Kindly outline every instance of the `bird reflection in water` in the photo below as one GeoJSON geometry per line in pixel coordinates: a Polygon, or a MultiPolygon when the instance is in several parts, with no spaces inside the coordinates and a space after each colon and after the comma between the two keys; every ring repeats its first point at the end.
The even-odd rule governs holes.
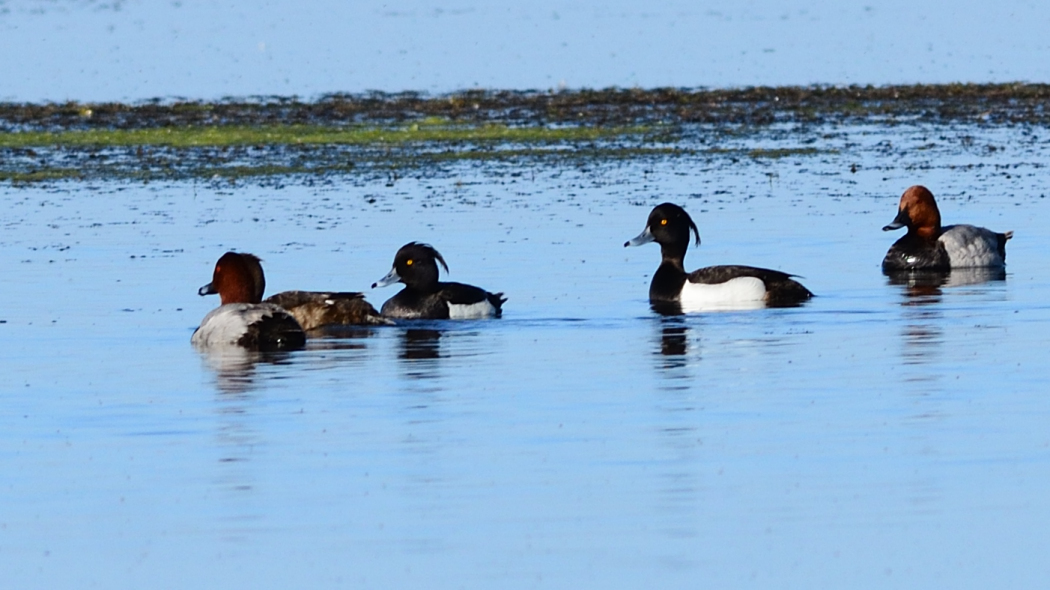
{"type": "MultiPolygon", "coordinates": [[[[220,489],[239,497],[255,488],[255,474],[249,465],[255,451],[262,443],[262,438],[258,429],[254,422],[254,416],[259,404],[258,396],[248,391],[237,392],[223,391],[216,397],[215,412],[217,419],[216,423],[215,444],[220,468],[216,474],[215,485],[220,489]]],[[[235,497],[230,508],[242,518],[250,516],[235,497]]]]}
{"type": "Polygon", "coordinates": [[[666,316],[659,319],[660,334],[657,340],[658,347],[655,356],[658,368],[664,370],[685,368],[688,364],[690,356],[689,328],[686,324],[684,317],[680,316],[666,316]]]}
{"type": "Polygon", "coordinates": [[[256,421],[260,400],[256,391],[264,377],[259,374],[259,366],[288,364],[292,353],[284,352],[265,353],[230,347],[205,351],[202,355],[203,364],[215,375],[216,394],[214,400],[215,427],[214,444],[219,466],[214,473],[213,484],[229,518],[219,526],[230,525],[222,534],[237,539],[244,535],[243,523],[258,517],[250,502],[245,502],[245,495],[253,493],[257,485],[257,468],[251,464],[264,441],[256,421]]]}
{"type": "Polygon", "coordinates": [[[402,333],[401,350],[398,358],[406,360],[436,359],[441,357],[440,344],[441,332],[433,329],[407,329],[402,333]]]}
{"type": "Polygon", "coordinates": [[[362,340],[375,336],[377,331],[373,328],[354,325],[326,325],[307,331],[307,349],[333,349],[338,350],[363,349],[367,346],[362,340]]]}
{"type": "MultiPolygon", "coordinates": [[[[283,351],[273,352],[250,351],[239,347],[220,347],[201,350],[203,363],[215,376],[217,390],[226,393],[243,393],[257,388],[257,368],[261,365],[275,367],[292,364],[294,352],[283,351]]],[[[364,351],[367,347],[363,339],[375,336],[375,330],[357,327],[326,327],[310,331],[306,348],[306,352],[329,351],[364,351]]],[[[347,355],[305,354],[299,352],[295,362],[324,363],[335,365],[345,364],[347,355]]],[[[283,374],[278,368],[266,373],[278,378],[283,374]]]]}
{"type": "Polygon", "coordinates": [[[400,349],[398,356],[406,376],[415,379],[429,379],[437,376],[438,363],[443,356],[440,344],[442,334],[440,330],[413,328],[404,330],[401,335],[400,349]]]}
{"type": "Polygon", "coordinates": [[[905,309],[902,335],[905,346],[903,354],[905,364],[927,364],[939,353],[944,338],[943,325],[943,312],[940,304],[943,298],[945,289],[979,285],[990,282],[1005,280],[1005,270],[1001,268],[973,268],[944,271],[891,271],[885,273],[889,284],[903,287],[901,304],[905,309]]]}
{"type": "Polygon", "coordinates": [[[688,329],[685,325],[669,326],[666,325],[661,328],[660,351],[660,355],[668,357],[682,357],[686,355],[688,351],[688,329]]]}
{"type": "Polygon", "coordinates": [[[900,271],[886,273],[889,284],[903,287],[901,304],[904,310],[901,334],[904,346],[902,353],[904,365],[917,365],[931,363],[937,355],[944,336],[942,327],[943,313],[938,305],[942,300],[943,293],[942,288],[947,282],[951,271],[900,271]]]}
{"type": "Polygon", "coordinates": [[[653,312],[661,316],[669,318],[684,315],[683,309],[679,303],[675,301],[657,301],[650,303],[650,307],[653,312]]]}
{"type": "Polygon", "coordinates": [[[653,400],[658,420],[656,425],[660,435],[658,448],[661,458],[655,479],[659,484],[659,493],[656,499],[661,512],[674,516],[664,525],[668,534],[682,538],[694,538],[700,533],[698,529],[702,483],[699,468],[706,449],[700,444],[702,434],[698,426],[700,406],[698,396],[702,395],[690,363],[699,359],[698,341],[690,342],[690,329],[686,315],[659,316],[654,323],[654,348],[652,354],[656,374],[658,378],[653,400]]]}
{"type": "Polygon", "coordinates": [[[246,393],[256,388],[256,380],[257,364],[268,364],[279,365],[288,364],[291,352],[259,352],[233,347],[217,349],[212,349],[202,352],[202,359],[205,365],[215,376],[216,387],[220,392],[229,394],[246,393]]]}
{"type": "Polygon", "coordinates": [[[902,292],[904,299],[901,304],[905,306],[919,306],[935,304],[940,302],[943,294],[942,288],[947,282],[950,272],[928,271],[905,271],[887,274],[889,285],[896,285],[904,288],[902,292]]]}
{"type": "Polygon", "coordinates": [[[686,323],[686,317],[681,306],[678,302],[671,301],[669,302],[651,302],[650,307],[652,311],[660,316],[659,323],[661,334],[659,340],[659,349],[657,357],[659,361],[659,368],[666,369],[687,366],[689,348],[688,327],[686,323]]]}
{"type": "Polygon", "coordinates": [[[359,367],[370,361],[368,339],[383,331],[359,326],[325,326],[307,332],[306,350],[309,354],[299,356],[299,363],[308,363],[311,369],[359,367]]]}
{"type": "Polygon", "coordinates": [[[905,305],[919,305],[939,302],[942,288],[951,288],[980,285],[986,283],[1006,280],[1006,274],[1004,268],[968,268],[945,271],[920,270],[902,271],[890,271],[885,273],[888,279],[889,284],[902,286],[906,288],[905,296],[909,298],[919,299],[905,305]],[[934,300],[926,301],[926,297],[934,297],[934,300]]]}

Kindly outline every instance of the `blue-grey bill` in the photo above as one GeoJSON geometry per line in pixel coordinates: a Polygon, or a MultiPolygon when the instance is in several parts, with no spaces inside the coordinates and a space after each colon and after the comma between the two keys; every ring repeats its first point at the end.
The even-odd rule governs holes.
{"type": "Polygon", "coordinates": [[[199,288],[198,295],[203,296],[209,295],[218,293],[216,292],[218,291],[214,288],[213,283],[209,283],[199,288]]]}
{"type": "Polygon", "coordinates": [[[883,227],[883,231],[889,231],[899,229],[906,226],[910,223],[910,217],[906,209],[900,209],[898,213],[891,223],[883,227]]]}
{"type": "Polygon", "coordinates": [[[647,226],[644,231],[634,238],[624,244],[625,247],[638,246],[653,242],[655,239],[648,226],[647,226]]]}
{"type": "Polygon", "coordinates": [[[394,267],[388,274],[378,281],[372,284],[372,288],[385,287],[395,283],[400,282],[401,278],[394,267]]]}

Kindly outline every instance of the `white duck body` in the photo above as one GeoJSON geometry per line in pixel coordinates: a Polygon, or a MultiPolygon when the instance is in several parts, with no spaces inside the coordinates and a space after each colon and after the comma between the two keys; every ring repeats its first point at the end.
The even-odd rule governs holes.
{"type": "Polygon", "coordinates": [[[229,303],[214,309],[205,316],[190,340],[193,345],[200,348],[235,346],[259,350],[293,348],[301,346],[304,339],[303,331],[295,319],[282,308],[276,305],[264,303],[229,303]]]}

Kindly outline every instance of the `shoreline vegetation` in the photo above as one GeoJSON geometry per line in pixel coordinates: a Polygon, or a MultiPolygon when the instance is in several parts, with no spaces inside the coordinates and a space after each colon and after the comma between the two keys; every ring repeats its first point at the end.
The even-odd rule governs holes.
{"type": "Polygon", "coordinates": [[[825,86],[723,89],[614,89],[540,92],[474,90],[434,96],[418,93],[334,94],[307,101],[292,97],[260,97],[214,101],[155,100],[136,103],[0,103],[0,181],[23,182],[97,178],[138,180],[200,178],[228,179],[303,174],[351,174],[369,170],[382,173],[458,160],[507,160],[521,158],[620,158],[701,154],[769,158],[818,154],[823,151],[811,141],[771,147],[726,148],[717,137],[761,137],[775,129],[792,128],[802,137],[810,130],[837,124],[1042,125],[1050,124],[1050,85],[1016,83],[843,87],[825,86]]]}

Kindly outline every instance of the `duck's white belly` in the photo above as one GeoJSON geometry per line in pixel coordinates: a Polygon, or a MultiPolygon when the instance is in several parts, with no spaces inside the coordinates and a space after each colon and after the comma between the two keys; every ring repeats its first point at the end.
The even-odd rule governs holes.
{"type": "Polygon", "coordinates": [[[956,225],[946,228],[938,239],[944,245],[949,257],[951,268],[986,267],[1001,267],[1005,265],[1005,261],[998,251],[998,235],[990,230],[970,225],[956,225]]]}
{"type": "Polygon", "coordinates": [[[450,319],[476,319],[489,318],[494,316],[497,310],[487,299],[477,303],[466,305],[448,303],[450,319]]]}
{"type": "Polygon", "coordinates": [[[760,279],[753,277],[739,277],[722,283],[714,284],[706,284],[686,282],[681,292],[680,303],[683,312],[756,309],[764,307],[766,291],[764,282],[760,279]]]}

